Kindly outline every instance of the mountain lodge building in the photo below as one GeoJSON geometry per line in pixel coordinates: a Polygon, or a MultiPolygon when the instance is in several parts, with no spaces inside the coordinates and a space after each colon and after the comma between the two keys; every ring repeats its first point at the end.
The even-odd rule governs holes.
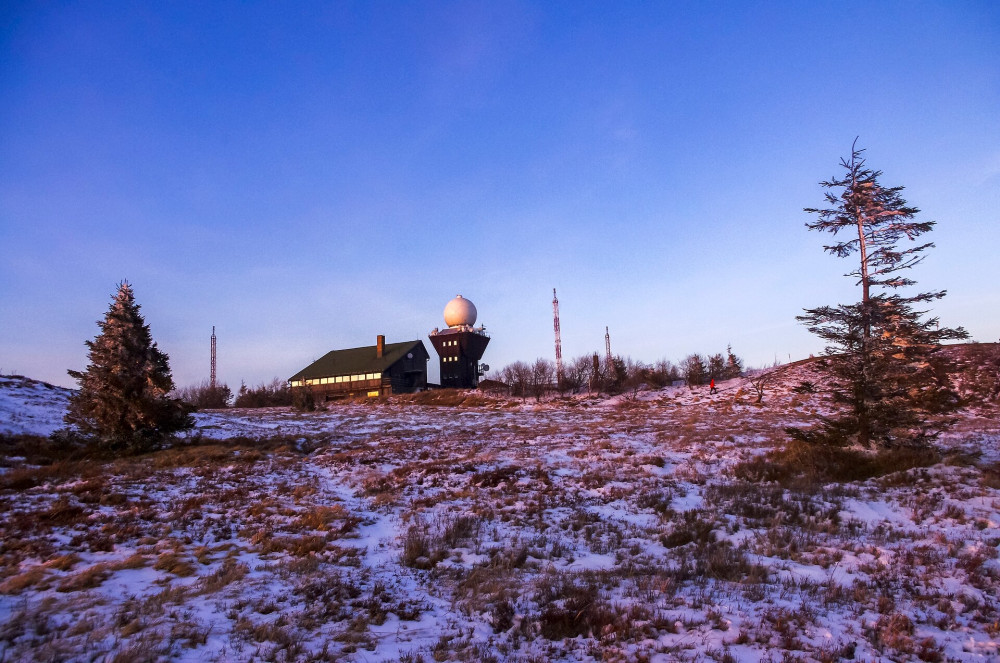
{"type": "Polygon", "coordinates": [[[427,365],[429,355],[421,340],[386,344],[384,335],[378,335],[376,345],[331,351],[291,377],[288,382],[291,387],[309,387],[320,401],[363,396],[374,397],[403,393],[411,393],[427,388],[427,365]]]}

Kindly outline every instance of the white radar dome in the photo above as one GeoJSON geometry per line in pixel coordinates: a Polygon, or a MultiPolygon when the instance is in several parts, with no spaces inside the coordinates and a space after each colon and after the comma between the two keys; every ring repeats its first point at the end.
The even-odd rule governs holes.
{"type": "Polygon", "coordinates": [[[448,303],[444,310],[444,318],[445,322],[449,327],[470,326],[475,324],[477,317],[477,310],[474,304],[469,300],[458,295],[448,303]]]}

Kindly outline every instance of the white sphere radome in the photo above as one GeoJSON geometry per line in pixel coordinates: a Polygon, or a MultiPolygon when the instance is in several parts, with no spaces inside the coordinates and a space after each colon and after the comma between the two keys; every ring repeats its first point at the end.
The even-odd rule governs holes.
{"type": "Polygon", "coordinates": [[[477,310],[474,304],[469,300],[458,295],[450,301],[449,301],[444,310],[444,319],[446,324],[450,327],[467,326],[471,326],[475,324],[477,317],[477,310]]]}

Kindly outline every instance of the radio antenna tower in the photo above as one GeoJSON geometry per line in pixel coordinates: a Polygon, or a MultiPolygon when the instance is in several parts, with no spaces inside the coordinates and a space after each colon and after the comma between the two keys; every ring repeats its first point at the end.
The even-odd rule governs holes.
{"type": "Polygon", "coordinates": [[[556,372],[557,385],[561,385],[563,380],[563,375],[562,356],[559,311],[559,306],[555,288],[553,288],[553,302],[554,322],[555,344],[556,372]]]}
{"type": "Polygon", "coordinates": [[[610,337],[607,325],[606,328],[605,340],[606,348],[606,361],[607,369],[609,372],[609,377],[613,370],[613,363],[611,351],[610,337]]]}
{"type": "Polygon", "coordinates": [[[211,359],[210,382],[210,386],[213,391],[216,387],[216,381],[217,375],[216,371],[217,367],[216,358],[217,344],[217,340],[215,332],[215,326],[213,326],[211,340],[211,359]]]}

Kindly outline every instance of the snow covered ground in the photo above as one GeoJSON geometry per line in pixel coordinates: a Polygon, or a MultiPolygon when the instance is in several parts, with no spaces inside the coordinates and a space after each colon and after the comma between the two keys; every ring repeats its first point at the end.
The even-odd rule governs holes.
{"type": "Polygon", "coordinates": [[[63,427],[62,419],[71,390],[18,376],[0,376],[0,434],[12,434],[31,433],[39,435],[49,435],[56,430],[63,427]]]}
{"type": "MultiPolygon", "coordinates": [[[[743,379],[720,384],[720,393],[674,388],[610,398],[578,397],[540,403],[478,398],[472,406],[427,406],[396,400],[374,404],[342,404],[314,414],[281,409],[201,412],[187,445],[128,460],[31,466],[23,459],[6,458],[0,479],[0,660],[106,660],[620,661],[1000,661],[1000,427],[995,406],[973,407],[943,440],[934,463],[861,481],[814,486],[751,481],[746,478],[788,440],[783,427],[808,423],[828,407],[821,396],[791,391],[810,375],[808,367],[789,367],[759,405],[743,379]]],[[[1,430],[47,433],[57,425],[66,398],[27,382],[0,389],[1,430]]]]}

